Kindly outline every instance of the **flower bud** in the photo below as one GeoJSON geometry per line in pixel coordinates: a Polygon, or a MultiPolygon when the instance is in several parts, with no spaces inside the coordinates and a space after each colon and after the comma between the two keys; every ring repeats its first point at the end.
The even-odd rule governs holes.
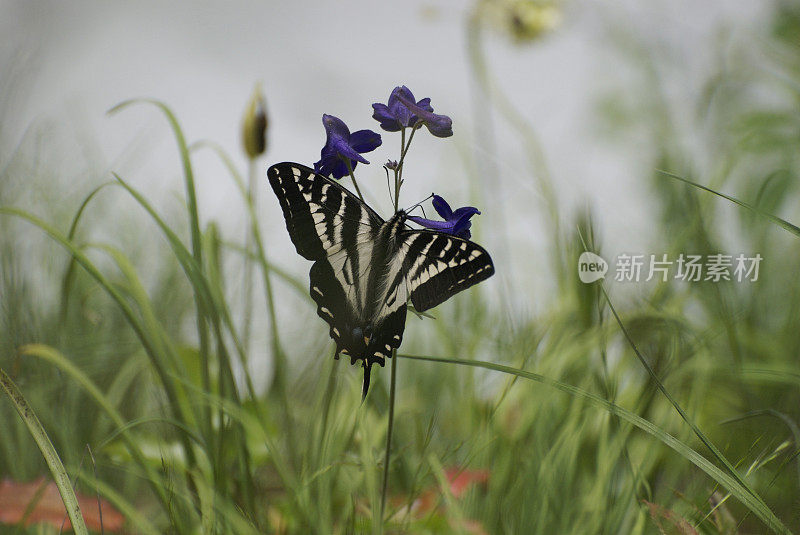
{"type": "Polygon", "coordinates": [[[266,146],[266,131],[268,124],[265,105],[265,100],[261,86],[261,84],[257,84],[250,99],[243,118],[242,127],[242,141],[245,152],[250,159],[254,159],[265,152],[266,146]]]}

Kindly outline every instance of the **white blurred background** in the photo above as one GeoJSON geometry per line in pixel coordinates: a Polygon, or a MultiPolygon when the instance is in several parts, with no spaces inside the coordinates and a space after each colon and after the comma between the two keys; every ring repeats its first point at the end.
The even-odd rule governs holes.
{"type": "MultiPolygon", "coordinates": [[[[379,127],[371,117],[371,102],[385,102],[393,87],[405,83],[418,98],[430,97],[435,111],[452,116],[455,136],[445,140],[419,134],[407,160],[401,205],[409,206],[435,190],[455,205],[477,205],[484,213],[474,220],[475,236],[494,254],[499,275],[485,284],[513,300],[509,309],[535,313],[553,284],[546,257],[550,240],[544,222],[545,206],[518,131],[491,107],[475,81],[468,53],[466,27],[475,3],[437,0],[323,2],[128,2],[0,1],[0,118],[0,162],[27,155],[38,164],[39,181],[60,180],[76,190],[71,209],[92,187],[117,171],[166,211],[179,207],[184,189],[175,143],[164,119],[153,107],[138,106],[109,117],[106,110],[133,97],[154,97],[172,107],[189,140],[210,139],[223,145],[243,171],[247,165],[239,140],[242,113],[256,82],[263,83],[270,123],[267,154],[261,161],[261,175],[271,163],[287,160],[313,164],[325,140],[321,119],[323,112],[339,116],[354,130],[379,127]],[[468,169],[484,173],[467,181],[468,169]]],[[[651,252],[653,215],[649,202],[653,155],[652,141],[638,132],[612,132],[598,117],[599,102],[641,90],[641,62],[650,63],[668,100],[677,104],[695,102],[722,49],[747,45],[765,15],[765,4],[746,1],[633,0],[604,2],[578,0],[559,4],[560,24],[533,42],[516,43],[499,27],[486,27],[483,34],[489,74],[540,139],[558,199],[557,210],[564,225],[572,225],[576,213],[590,206],[608,252],[651,252]]],[[[202,220],[218,220],[227,236],[243,236],[245,222],[240,196],[217,157],[198,151],[194,161],[202,220]]],[[[308,265],[295,255],[282,224],[278,206],[264,180],[258,194],[270,258],[304,279],[308,265]]],[[[390,204],[380,163],[398,158],[398,135],[383,132],[384,146],[366,156],[374,164],[357,169],[359,181],[380,212],[387,215],[390,204]]],[[[687,119],[677,144],[692,146],[692,121],[687,119]]],[[[128,201],[120,203],[120,210],[139,210],[128,201]]]]}

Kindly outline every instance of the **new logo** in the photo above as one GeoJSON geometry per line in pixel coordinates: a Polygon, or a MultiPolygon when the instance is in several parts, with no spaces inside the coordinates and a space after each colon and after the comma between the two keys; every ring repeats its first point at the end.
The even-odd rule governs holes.
{"type": "Polygon", "coordinates": [[[585,251],[580,256],[578,260],[578,276],[583,283],[591,283],[603,278],[608,271],[608,263],[601,257],[591,252],[585,251]]]}

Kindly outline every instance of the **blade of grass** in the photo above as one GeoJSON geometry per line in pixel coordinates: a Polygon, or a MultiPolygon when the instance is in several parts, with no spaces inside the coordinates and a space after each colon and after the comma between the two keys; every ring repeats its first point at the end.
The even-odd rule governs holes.
{"type": "MultiPolygon", "coordinates": [[[[120,309],[142,345],[163,385],[167,397],[176,417],[181,417],[177,410],[180,406],[177,395],[163,365],[164,356],[157,351],[158,345],[126,299],[125,295],[109,281],[89,259],[80,247],[60,233],[55,227],[34,215],[14,207],[0,207],[0,214],[16,216],[29,222],[43,231],[69,251],[87,272],[109,295],[115,302],[120,309]]],[[[195,462],[194,452],[187,438],[181,435],[187,461],[191,463],[195,462]]],[[[168,499],[162,499],[162,504],[171,512],[168,499]]]]}
{"type": "MultiPolygon", "coordinates": [[[[172,511],[172,501],[169,495],[159,483],[160,478],[147,460],[136,442],[127,431],[128,425],[94,382],[62,354],[53,348],[42,344],[30,344],[20,348],[20,354],[39,358],[56,366],[77,382],[112,421],[119,431],[121,437],[132,457],[144,472],[151,487],[159,499],[164,510],[168,513],[172,511]]],[[[181,523],[175,525],[180,528],[181,523]]],[[[176,522],[175,517],[171,521],[176,522]]]]}
{"type": "MultiPolygon", "coordinates": [[[[238,336],[232,323],[225,299],[224,278],[222,274],[221,242],[216,224],[210,223],[206,235],[208,263],[207,275],[215,306],[211,310],[218,311],[223,318],[227,318],[228,329],[235,343],[240,349],[240,355],[246,355],[247,350],[238,336]]],[[[241,480],[240,491],[248,511],[254,513],[256,509],[250,454],[246,441],[246,434],[244,428],[238,422],[233,425],[232,433],[225,433],[224,427],[221,432],[238,438],[237,444],[239,451],[237,458],[239,466],[241,480]]],[[[215,320],[214,325],[217,342],[217,350],[219,357],[218,369],[219,373],[218,381],[221,394],[231,399],[237,404],[241,404],[229,354],[224,344],[222,333],[218,330],[219,322],[215,320]]],[[[222,448],[228,442],[221,437],[219,441],[219,458],[224,459],[222,448]]],[[[227,473],[221,461],[216,469],[221,479],[227,473]]],[[[221,409],[218,414],[220,425],[224,421],[221,409]]],[[[254,389],[251,388],[251,397],[254,397],[254,389]]],[[[246,364],[245,358],[242,364],[246,364]]]]}
{"type": "MultiPolygon", "coordinates": [[[[70,257],[69,262],[62,281],[60,312],[59,316],[60,320],[59,324],[63,327],[66,323],[66,319],[69,295],[69,289],[74,273],[76,262],[75,257],[70,257]]],[[[106,182],[91,191],[84,199],[74,217],[67,235],[67,239],[74,241],[75,236],[79,222],[88,204],[101,190],[110,185],[115,184],[112,182],[106,182]]]]}
{"type": "Polygon", "coordinates": [[[747,203],[736,198],[717,191],[690,180],[666,171],[657,169],[656,171],[668,177],[685,183],[694,187],[711,193],[734,203],[753,212],[758,215],[767,219],[773,223],[796,236],[800,237],[800,228],[785,220],[762,210],[755,206],[747,203]]]}
{"type": "Polygon", "coordinates": [[[41,452],[49,468],[60,494],[76,535],[88,535],[88,531],[81,513],[78,501],[71,486],[69,477],[53,445],[35,413],[17,387],[4,370],[0,369],[0,387],[6,394],[26,426],[41,452]]]}
{"type": "Polygon", "coordinates": [[[136,533],[140,533],[146,535],[159,535],[162,531],[156,528],[150,521],[145,514],[141,513],[138,508],[127,500],[109,484],[82,470],[79,474],[80,479],[95,489],[119,511],[135,529],[136,533]]]}
{"type": "MultiPolygon", "coordinates": [[[[175,233],[168,226],[142,194],[115,173],[114,175],[118,182],[145,210],[165,235],[171,248],[194,290],[196,298],[200,301],[213,329],[217,344],[218,368],[220,375],[219,387],[236,403],[241,403],[232,372],[228,350],[225,345],[222,324],[226,326],[244,364],[246,365],[246,352],[233,324],[221,287],[221,278],[217,277],[215,285],[212,274],[206,275],[175,233]]],[[[224,429],[215,430],[212,426],[205,429],[206,439],[212,449],[209,453],[217,452],[221,456],[221,451],[224,429]]],[[[251,481],[251,471],[249,465],[249,455],[245,450],[246,446],[244,437],[240,437],[241,460],[244,480],[251,481]]],[[[251,511],[255,511],[255,502],[250,490],[245,490],[244,494],[251,511]]],[[[252,382],[246,373],[247,384],[251,398],[255,399],[256,395],[252,382]]],[[[209,248],[219,249],[218,239],[210,239],[209,248]]],[[[215,464],[218,470],[222,468],[221,458],[217,457],[215,464]]],[[[210,381],[206,387],[206,380],[204,376],[204,389],[209,391],[210,381]]],[[[204,413],[210,414],[208,407],[204,407],[204,413]]],[[[214,261],[213,250],[208,251],[214,261]]],[[[222,472],[216,471],[217,476],[223,476],[222,472]]]]}
{"type": "MultiPolygon", "coordinates": [[[[640,362],[659,389],[698,438],[709,450],[715,459],[722,464],[729,471],[730,475],[758,501],[764,508],[768,509],[767,505],[739,474],[734,467],[721,452],[699,428],[665,387],[655,371],[639,350],[612,303],[606,289],[601,283],[599,287],[611,312],[624,336],[640,362]]],[[[585,250],[589,250],[583,237],[579,229],[579,237],[585,250]]]]}
{"type": "Polygon", "coordinates": [[[483,361],[398,354],[397,356],[405,359],[471,366],[501,372],[541,383],[585,401],[594,406],[604,410],[654,437],[709,475],[713,480],[725,488],[759,518],[768,528],[777,533],[788,534],[792,532],[781,522],[761,499],[753,495],[751,491],[730,474],[718,467],[688,445],[650,422],[631,412],[596,395],[574,386],[551,379],[542,375],[494,363],[483,361]]]}
{"type": "Polygon", "coordinates": [[[670,394],[648,362],[641,353],[621,320],[608,295],[604,287],[601,284],[600,288],[613,315],[629,344],[640,361],[661,392],[669,401],[698,438],[711,452],[718,462],[722,463],[736,481],[744,488],[751,493],[753,497],[766,508],[766,504],[744,480],[723,454],[699,428],[694,422],[686,413],[674,397],[670,394]]]}
{"type": "MultiPolygon", "coordinates": [[[[202,271],[203,262],[202,255],[202,237],[200,229],[195,185],[189,150],[182,130],[174,114],[167,105],[155,99],[140,98],[125,101],[115,106],[108,111],[109,116],[136,104],[147,104],[155,106],[164,114],[169,123],[176,141],[182,165],[185,185],[192,247],[192,255],[198,267],[202,271]]],[[[200,357],[203,363],[203,377],[206,389],[210,389],[211,364],[209,360],[209,336],[204,305],[199,296],[195,293],[195,303],[197,314],[196,320],[198,333],[200,357]]],[[[209,435],[211,432],[211,414],[205,414],[205,422],[209,435]]]]}
{"type": "MultiPolygon", "coordinates": [[[[271,275],[271,266],[267,259],[265,247],[252,198],[248,193],[248,189],[230,157],[218,144],[208,141],[196,143],[193,147],[209,147],[217,154],[230,173],[244,199],[250,220],[251,231],[261,271],[265,294],[271,339],[272,352],[274,363],[273,379],[268,391],[275,394],[283,406],[285,418],[285,428],[290,446],[289,450],[291,462],[295,462],[294,453],[300,449],[295,441],[294,425],[291,420],[291,405],[287,389],[287,378],[288,362],[280,341],[276,310],[271,275]]],[[[249,383],[250,377],[248,372],[245,376],[249,383]]],[[[248,382],[253,397],[253,389],[248,382]]]]}
{"type": "MultiPolygon", "coordinates": [[[[288,411],[289,404],[286,390],[286,370],[287,366],[285,353],[283,352],[279,337],[279,330],[277,324],[277,317],[273,295],[272,282],[270,276],[271,268],[266,256],[266,251],[254,207],[253,198],[249,195],[247,186],[229,156],[219,145],[209,141],[205,141],[194,144],[193,148],[208,147],[216,153],[228,170],[235,182],[245,202],[250,221],[250,228],[261,268],[264,288],[266,294],[267,310],[269,320],[273,353],[275,361],[275,368],[273,376],[273,386],[283,400],[288,411]]],[[[287,429],[291,429],[290,425],[287,429]]]]}

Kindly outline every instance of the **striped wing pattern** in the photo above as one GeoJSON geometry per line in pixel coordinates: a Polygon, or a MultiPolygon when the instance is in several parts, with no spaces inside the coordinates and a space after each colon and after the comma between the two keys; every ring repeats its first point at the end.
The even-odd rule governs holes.
{"type": "Polygon", "coordinates": [[[371,364],[382,365],[402,340],[409,297],[417,310],[424,311],[444,301],[456,293],[491,276],[494,271],[491,259],[484,249],[470,241],[437,232],[409,230],[405,227],[406,214],[402,211],[386,222],[363,202],[339,184],[299,164],[286,162],[274,165],[268,171],[269,182],[279,200],[290,237],[298,253],[306,259],[314,261],[310,271],[310,293],[317,305],[317,314],[329,324],[329,332],[337,347],[336,358],[341,353],[349,354],[352,364],[361,359],[365,374],[363,395],[368,389],[371,364]]]}
{"type": "Polygon", "coordinates": [[[379,215],[338,183],[323,176],[315,174],[313,170],[299,164],[283,163],[272,166],[268,171],[269,182],[279,200],[290,236],[299,254],[308,260],[321,260],[358,243],[371,241],[384,221],[379,215]]]}
{"type": "Polygon", "coordinates": [[[405,232],[403,237],[404,263],[404,270],[407,282],[407,290],[415,309],[421,312],[429,309],[445,301],[457,293],[490,277],[494,272],[494,266],[490,256],[482,247],[468,240],[437,232],[423,230],[405,232]]]}

